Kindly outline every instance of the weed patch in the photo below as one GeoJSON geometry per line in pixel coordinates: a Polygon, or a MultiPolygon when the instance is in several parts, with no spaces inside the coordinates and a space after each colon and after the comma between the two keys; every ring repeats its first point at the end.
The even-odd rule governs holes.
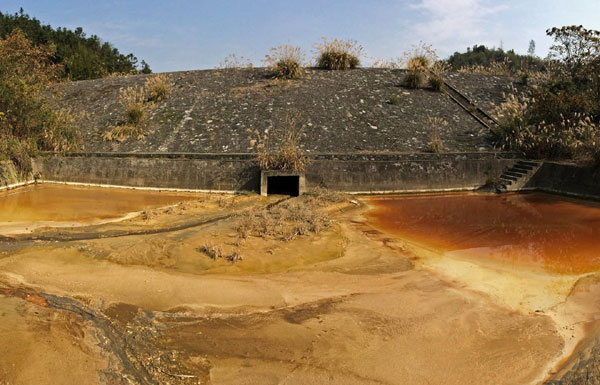
{"type": "Polygon", "coordinates": [[[431,130],[429,147],[431,151],[435,153],[439,153],[443,152],[444,148],[443,143],[441,139],[440,128],[444,128],[448,126],[448,123],[444,119],[436,117],[432,118],[430,117],[428,120],[428,124],[431,130]]]}
{"type": "Polygon", "coordinates": [[[262,135],[258,130],[249,130],[250,140],[250,147],[256,149],[259,166],[263,170],[305,171],[307,163],[306,157],[300,148],[300,141],[302,132],[305,126],[301,122],[300,113],[287,113],[281,122],[276,126],[272,124],[262,135]]]}
{"type": "Polygon", "coordinates": [[[270,208],[257,209],[253,209],[246,213],[238,220],[238,224],[236,228],[239,238],[244,239],[250,237],[270,238],[285,241],[289,241],[301,236],[313,234],[318,234],[331,225],[331,221],[328,216],[319,209],[313,200],[307,199],[301,197],[281,203],[270,208]]]}
{"type": "Polygon", "coordinates": [[[321,69],[332,70],[348,70],[357,68],[360,64],[360,59],[363,49],[355,40],[346,40],[338,39],[328,40],[327,38],[323,38],[321,43],[317,45],[317,61],[316,66],[321,69]]]}
{"type": "Polygon", "coordinates": [[[158,75],[153,75],[147,78],[144,85],[144,89],[147,96],[147,101],[152,102],[157,102],[163,100],[171,93],[173,88],[173,84],[167,75],[163,74],[156,74],[158,75]]]}
{"type": "Polygon", "coordinates": [[[265,56],[265,62],[275,78],[282,79],[299,79],[305,76],[305,72],[302,66],[305,59],[301,49],[302,48],[289,45],[282,45],[271,49],[269,54],[265,56]]]}

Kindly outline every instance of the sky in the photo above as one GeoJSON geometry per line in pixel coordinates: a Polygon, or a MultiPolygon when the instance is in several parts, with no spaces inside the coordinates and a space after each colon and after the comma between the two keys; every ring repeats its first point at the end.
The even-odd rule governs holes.
{"type": "Polygon", "coordinates": [[[104,41],[109,41],[123,53],[131,53],[148,62],[154,72],[215,68],[227,55],[234,54],[250,59],[257,66],[265,65],[262,61],[270,48],[283,44],[291,44],[302,47],[308,58],[312,57],[315,44],[324,36],[356,40],[364,47],[363,63],[367,65],[375,60],[399,57],[413,46],[422,42],[433,45],[441,59],[476,44],[513,49],[519,53],[526,53],[531,39],[536,42],[536,55],[545,57],[552,42],[545,34],[546,29],[556,26],[580,24],[587,28],[600,30],[600,0],[304,0],[300,1],[278,0],[122,0],[0,0],[0,13],[16,13],[22,7],[29,15],[55,27],[81,28],[89,35],[96,34],[104,41]]]}

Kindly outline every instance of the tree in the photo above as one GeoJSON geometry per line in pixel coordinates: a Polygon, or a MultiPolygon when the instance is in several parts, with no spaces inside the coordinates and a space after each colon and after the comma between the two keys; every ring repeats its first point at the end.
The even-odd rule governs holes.
{"type": "Polygon", "coordinates": [[[513,49],[505,51],[501,49],[489,48],[483,45],[475,45],[471,48],[467,48],[467,52],[462,53],[456,52],[447,59],[453,70],[458,70],[464,67],[476,66],[489,67],[496,63],[508,63],[509,68],[512,73],[516,73],[521,70],[541,70],[545,67],[545,63],[540,58],[524,55],[519,55],[513,49]]]}
{"type": "Polygon", "coordinates": [[[21,30],[28,39],[36,46],[42,46],[55,45],[54,55],[48,59],[57,64],[62,64],[64,68],[61,76],[74,80],[78,80],[99,78],[114,73],[137,73],[141,71],[149,72],[150,68],[147,64],[138,66],[138,60],[133,54],[123,55],[108,42],[102,42],[98,36],[94,35],[88,37],[81,27],[72,30],[60,27],[55,29],[48,25],[44,25],[38,20],[33,18],[21,11],[13,15],[0,13],[0,38],[5,38],[17,29],[21,30]]]}
{"type": "Polygon", "coordinates": [[[0,41],[0,116],[0,158],[10,158],[26,174],[30,169],[29,155],[39,150],[66,151],[77,145],[78,133],[73,127],[71,117],[64,111],[55,111],[49,106],[44,94],[47,85],[59,79],[63,69],[61,65],[53,63],[50,59],[54,56],[54,47],[33,45],[26,37],[24,33],[17,29],[0,41]]]}
{"type": "Polygon", "coordinates": [[[550,58],[558,61],[565,65],[573,77],[576,76],[586,69],[588,65],[597,61],[600,54],[600,31],[594,30],[589,30],[581,26],[564,26],[560,28],[555,27],[546,31],[547,35],[554,38],[554,44],[550,49],[550,58]]]}
{"type": "Polygon", "coordinates": [[[534,40],[532,38],[529,43],[529,47],[527,53],[528,51],[529,56],[535,56],[536,44],[534,40]]]}

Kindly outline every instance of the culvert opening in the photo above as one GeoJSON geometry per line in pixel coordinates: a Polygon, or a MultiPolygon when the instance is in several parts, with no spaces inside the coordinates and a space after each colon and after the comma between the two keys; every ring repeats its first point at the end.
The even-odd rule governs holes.
{"type": "Polygon", "coordinates": [[[298,196],[299,194],[299,185],[300,177],[296,175],[297,176],[267,176],[267,194],[298,196]]]}

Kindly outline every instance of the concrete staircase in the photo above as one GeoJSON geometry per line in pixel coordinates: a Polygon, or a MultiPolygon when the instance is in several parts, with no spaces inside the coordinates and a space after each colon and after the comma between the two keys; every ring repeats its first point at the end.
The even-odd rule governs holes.
{"type": "Polygon", "coordinates": [[[507,170],[500,176],[496,191],[500,193],[505,192],[513,192],[521,190],[539,169],[542,164],[536,161],[529,161],[519,160],[514,166],[507,170]]]}

